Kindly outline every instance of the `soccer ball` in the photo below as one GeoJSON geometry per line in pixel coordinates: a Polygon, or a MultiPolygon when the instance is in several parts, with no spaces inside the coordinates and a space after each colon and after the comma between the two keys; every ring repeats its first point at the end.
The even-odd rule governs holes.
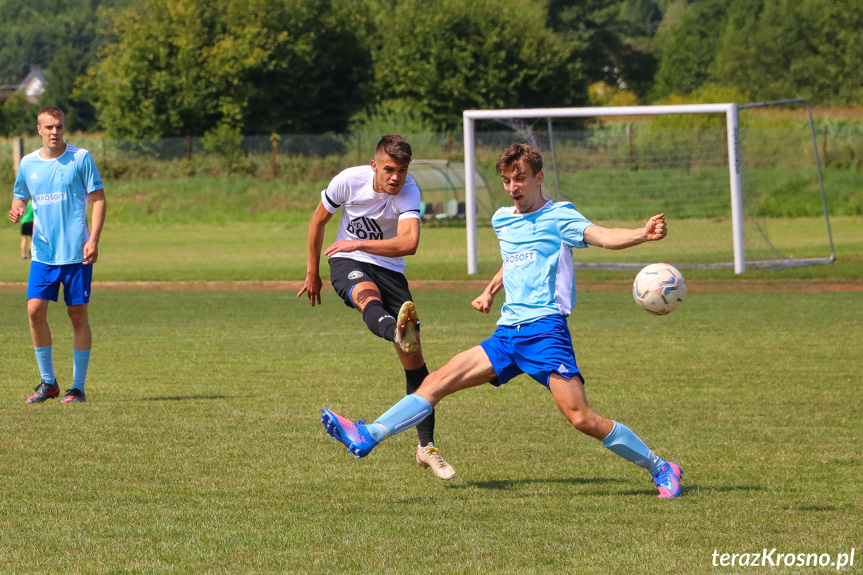
{"type": "Polygon", "coordinates": [[[657,315],[664,315],[672,312],[682,303],[686,290],[685,280],[680,272],[673,266],[663,263],[654,263],[643,268],[637,275],[633,283],[633,298],[647,312],[657,315]]]}

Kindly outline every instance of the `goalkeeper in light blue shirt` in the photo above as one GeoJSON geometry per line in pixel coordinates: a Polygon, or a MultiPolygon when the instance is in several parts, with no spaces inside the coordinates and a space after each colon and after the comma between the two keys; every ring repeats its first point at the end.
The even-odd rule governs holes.
{"type": "Polygon", "coordinates": [[[60,284],[64,291],[64,299],[73,329],[73,384],[62,399],[62,403],[86,402],[85,383],[90,357],[92,337],[88,316],[93,264],[98,260],[98,247],[106,211],[105,195],[101,178],[90,152],[65,143],[65,116],[59,108],[47,107],[37,115],[37,130],[44,146],[22,158],[14,187],[14,193],[9,218],[14,224],[24,215],[28,200],[33,204],[34,226],[31,263],[27,291],[28,314],[32,339],[42,380],[26,403],[40,403],[60,395],[54,371],[51,334],[47,319],[48,302],[58,300],[60,284]],[[88,226],[88,206],[92,202],[92,227],[88,226]]]}
{"type": "Polygon", "coordinates": [[[549,388],[559,408],[576,429],[600,441],[612,452],[650,472],[661,499],[680,495],[681,467],[659,457],[630,429],[593,411],[586,400],[584,382],[576,362],[566,318],[572,311],[576,296],[571,249],[595,246],[611,249],[621,249],[665,238],[667,231],[663,213],[651,217],[642,229],[604,228],[587,220],[568,202],[555,203],[542,198],[542,157],[535,147],[514,143],[498,160],[496,168],[514,205],[498,210],[492,218],[494,230],[499,239],[503,264],[501,268],[472,306],[483,313],[489,312],[496,294],[503,288],[506,298],[496,332],[481,344],[459,354],[426,378],[416,393],[406,396],[371,424],[354,423],[328,409],[322,410],[322,420],[328,433],[343,444],[357,457],[364,457],[381,441],[422,421],[444,397],[457,391],[489,382],[498,387],[523,372],[549,388]]]}

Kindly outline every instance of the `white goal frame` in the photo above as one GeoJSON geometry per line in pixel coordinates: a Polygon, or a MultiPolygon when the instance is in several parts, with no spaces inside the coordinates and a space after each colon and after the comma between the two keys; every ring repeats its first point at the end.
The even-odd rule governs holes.
{"type": "MultiPolygon", "coordinates": [[[[467,240],[468,274],[478,274],[476,195],[474,175],[476,170],[475,149],[475,120],[486,120],[593,117],[608,116],[631,116],[685,114],[725,114],[728,146],[728,155],[734,270],[737,275],[746,272],[746,264],[744,252],[744,223],[739,132],[739,109],[773,104],[805,102],[808,109],[808,102],[802,98],[777,102],[763,103],[740,106],[732,103],[644,106],[529,109],[469,110],[463,112],[465,167],[465,191],[467,240]]],[[[809,117],[825,215],[827,222],[831,255],[829,259],[817,263],[828,263],[835,259],[820,165],[811,112],[809,108],[809,117]]]]}

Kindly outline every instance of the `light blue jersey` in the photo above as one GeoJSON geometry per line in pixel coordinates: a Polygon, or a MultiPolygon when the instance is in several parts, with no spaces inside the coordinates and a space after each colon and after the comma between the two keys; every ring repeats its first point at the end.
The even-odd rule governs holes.
{"type": "Polygon", "coordinates": [[[14,188],[14,198],[22,200],[32,200],[34,215],[34,228],[32,246],[32,260],[50,265],[64,265],[84,262],[83,249],[89,238],[87,218],[88,194],[104,188],[93,158],[87,150],[67,144],[65,153],[57,159],[42,159],[38,150],[27,155],[22,159],[14,188]]]}
{"type": "Polygon", "coordinates": [[[568,202],[555,203],[549,200],[540,210],[527,214],[515,214],[515,207],[505,207],[498,210],[492,218],[492,224],[499,241],[503,263],[503,283],[506,295],[498,325],[511,326],[532,322],[543,317],[554,315],[570,316],[576,299],[576,287],[573,273],[572,248],[584,248],[588,246],[583,239],[583,231],[592,224],[568,202]]]}

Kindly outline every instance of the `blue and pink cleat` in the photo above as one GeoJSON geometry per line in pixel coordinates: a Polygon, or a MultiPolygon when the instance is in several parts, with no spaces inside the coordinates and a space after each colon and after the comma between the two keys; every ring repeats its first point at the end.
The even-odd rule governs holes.
{"type": "Polygon", "coordinates": [[[326,408],[322,410],[321,422],[324,424],[326,432],[336,440],[345,445],[348,449],[357,459],[368,455],[379,442],[373,438],[365,426],[362,419],[355,424],[326,408]]]}
{"type": "Polygon", "coordinates": [[[656,485],[659,492],[658,498],[673,498],[678,496],[681,492],[680,482],[683,472],[677,464],[666,461],[661,467],[659,471],[653,480],[656,485]]]}

